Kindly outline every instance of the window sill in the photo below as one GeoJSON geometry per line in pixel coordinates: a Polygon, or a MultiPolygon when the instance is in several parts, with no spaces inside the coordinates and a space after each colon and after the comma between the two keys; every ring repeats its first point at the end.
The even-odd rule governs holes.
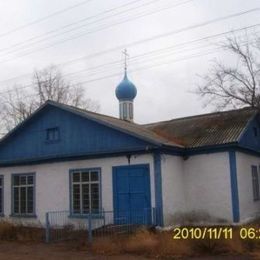
{"type": "MultiPolygon", "coordinates": [[[[70,213],[69,218],[71,218],[86,219],[88,219],[89,218],[89,214],[71,214],[70,213]]],[[[101,213],[99,214],[97,213],[93,214],[95,213],[91,214],[91,218],[94,219],[103,219],[104,217],[105,216],[101,213]]]]}
{"type": "Polygon", "coordinates": [[[33,214],[32,215],[24,214],[12,214],[8,216],[11,216],[9,217],[16,218],[37,218],[37,215],[33,214]]]}

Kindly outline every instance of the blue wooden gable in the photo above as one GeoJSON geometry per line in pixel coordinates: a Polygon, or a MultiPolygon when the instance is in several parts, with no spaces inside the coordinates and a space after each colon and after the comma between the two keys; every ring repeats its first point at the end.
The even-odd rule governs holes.
{"type": "Polygon", "coordinates": [[[260,152],[260,120],[259,115],[257,115],[249,122],[241,137],[239,141],[239,145],[245,148],[247,148],[255,151],[260,152]]]}
{"type": "Polygon", "coordinates": [[[125,133],[119,130],[108,127],[92,120],[51,105],[47,105],[21,126],[16,129],[13,133],[3,140],[0,146],[0,164],[13,163],[24,161],[28,162],[51,158],[73,157],[78,156],[129,151],[145,150],[149,143],[139,138],[125,133]]]}

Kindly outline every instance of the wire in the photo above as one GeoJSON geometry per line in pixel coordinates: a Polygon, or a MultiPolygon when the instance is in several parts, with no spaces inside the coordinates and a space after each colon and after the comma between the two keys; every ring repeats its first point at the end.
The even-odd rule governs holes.
{"type": "MultiPolygon", "coordinates": [[[[172,35],[177,34],[191,30],[209,25],[214,23],[232,18],[237,17],[251,13],[260,11],[260,8],[255,8],[249,10],[221,17],[217,18],[201,23],[200,23],[186,27],[168,32],[163,34],[151,37],[143,40],[137,41],[131,44],[130,43],[130,47],[132,44],[137,45],[139,44],[148,42],[153,40],[167,37],[172,35]]],[[[78,38],[82,37],[86,35],[86,33],[82,34],[77,36],[78,37],[69,38],[60,42],[57,42],[53,44],[25,54],[21,55],[15,58],[20,58],[31,54],[40,50],[44,50],[44,49],[52,47],[58,44],[60,44],[70,40],[74,40],[78,38]]],[[[10,59],[0,63],[4,63],[15,59],[10,59]]]]}
{"type": "MultiPolygon", "coordinates": [[[[155,11],[149,12],[142,14],[138,14],[134,17],[132,17],[125,19],[121,21],[118,21],[108,25],[101,26],[92,30],[87,31],[82,34],[75,35],[71,38],[67,38],[60,41],[55,42],[50,45],[44,46],[29,52],[29,53],[20,52],[21,54],[22,55],[15,57],[18,58],[23,57],[35,52],[37,52],[41,50],[47,49],[62,43],[82,37],[82,35],[84,36],[101,31],[102,31],[109,28],[138,19],[157,13],[185,4],[195,0],[190,0],[177,4],[176,4],[157,9],[155,11]]],[[[23,49],[27,50],[31,49],[31,47],[28,43],[28,46],[23,46],[16,50],[10,51],[1,55],[1,57],[8,56],[13,53],[16,54],[17,51],[19,55],[19,50],[20,49],[24,50],[23,49]]],[[[46,40],[40,40],[38,41],[33,43],[33,44],[37,44],[46,40]]],[[[159,0],[154,0],[144,5],[142,6],[144,6],[152,3],[159,0]]],[[[73,29],[62,33],[63,34],[67,32],[73,31],[73,29]]],[[[84,25],[80,27],[84,27],[87,25],[84,25]]],[[[134,8],[130,8],[132,9],[136,9],[136,7],[134,8]]],[[[54,38],[52,37],[47,37],[50,38],[54,38]]],[[[9,59],[12,60],[14,59],[9,59]]]]}
{"type": "MultiPolygon", "coordinates": [[[[191,54],[193,55],[188,55],[185,57],[180,58],[171,60],[161,63],[158,64],[154,63],[154,60],[151,61],[153,61],[152,65],[142,67],[137,69],[131,70],[129,71],[132,72],[141,71],[143,70],[152,68],[177,62],[186,60],[203,56],[211,54],[219,50],[223,50],[222,49],[221,47],[217,47],[206,51],[206,52],[191,54]]],[[[78,82],[76,83],[80,84],[84,84],[113,77],[121,75],[121,73],[117,73],[113,74],[90,80],[78,82]]],[[[1,92],[0,94],[7,93],[12,91],[16,91],[20,89],[28,87],[29,86],[23,86],[23,87],[12,90],[5,92],[1,92]]],[[[34,95],[24,96],[26,97],[37,96],[37,94],[32,94],[34,95]]],[[[97,74],[97,73],[92,74],[88,75],[91,76],[97,74]]],[[[200,46],[199,48],[203,47],[204,46],[200,46]]],[[[68,74],[72,74],[74,73],[70,73],[68,74]]],[[[197,48],[192,48],[195,49],[197,48]]],[[[28,85],[31,86],[33,85],[28,85]]]]}
{"type": "MultiPolygon", "coordinates": [[[[56,32],[64,29],[73,25],[81,23],[85,21],[90,20],[94,18],[98,17],[104,14],[112,12],[118,9],[120,9],[130,5],[132,5],[138,2],[143,1],[141,0],[137,0],[121,5],[117,7],[109,9],[96,15],[90,16],[87,17],[76,22],[71,23],[63,26],[60,28],[53,30],[51,30],[41,35],[33,37],[22,42],[18,43],[6,48],[0,49],[0,52],[11,49],[20,45],[24,45],[26,43],[31,41],[35,39],[42,38],[46,35],[52,34],[56,32]]],[[[114,16],[116,14],[101,18],[96,21],[93,21],[84,25],[82,25],[59,34],[55,34],[54,36],[51,36],[44,39],[45,40],[49,38],[52,38],[59,35],[63,34],[67,32],[73,31],[74,29],[78,29],[87,25],[95,23],[114,16]]],[[[119,13],[117,14],[121,14],[135,9],[144,6],[148,5],[161,0],[154,0],[146,4],[142,4],[142,5],[137,7],[122,11],[119,13]]]]}
{"type": "Polygon", "coordinates": [[[59,10],[53,13],[46,16],[40,18],[31,22],[15,28],[0,35],[1,38],[5,36],[16,32],[25,28],[33,25],[44,21],[48,19],[61,14],[68,11],[86,4],[89,2],[94,1],[92,0],[87,0],[82,2],[81,2],[77,4],[70,6],[64,9],[59,10]]]}
{"type": "MultiPolygon", "coordinates": [[[[178,44],[172,45],[168,47],[159,49],[153,51],[147,52],[137,56],[132,57],[131,60],[132,60],[136,57],[144,56],[146,55],[150,55],[154,53],[157,53],[161,51],[170,50],[175,48],[182,47],[186,45],[190,45],[201,41],[205,41],[223,36],[230,34],[233,34],[242,31],[255,28],[259,26],[260,26],[260,22],[259,24],[255,24],[250,26],[240,28],[233,30],[231,30],[224,32],[196,39],[190,41],[182,42],[178,44]]],[[[120,61],[115,61],[117,62],[111,62],[94,67],[87,69],[85,69],[81,70],[81,72],[89,70],[95,69],[112,65],[116,63],[120,63],[120,61]]],[[[18,76],[0,81],[0,84],[7,82],[26,76],[30,76],[31,74],[32,73],[29,73],[18,76]]],[[[84,59],[91,58],[88,56],[83,56],[85,57],[78,58],[74,60],[59,64],[56,66],[60,66],[69,63],[77,61],[84,59]]],[[[7,92],[0,92],[1,95],[10,91],[5,91],[7,92]]],[[[29,87],[33,85],[31,83],[30,85],[26,85],[25,87],[29,87]]],[[[119,47],[115,48],[119,50],[119,47]]],[[[23,87],[20,88],[24,88],[24,85],[23,87]]]]}
{"type": "MultiPolygon", "coordinates": [[[[167,64],[175,63],[191,59],[200,57],[211,54],[216,52],[216,50],[224,50],[219,47],[218,47],[204,53],[199,53],[188,56],[178,59],[170,60],[162,63],[154,64],[153,62],[153,64],[149,66],[145,66],[137,69],[131,70],[129,71],[130,73],[137,72],[156,67],[164,65],[169,65],[167,64]]],[[[85,84],[94,82],[106,79],[111,78],[122,75],[122,73],[116,73],[112,74],[96,78],[89,80],[78,82],[78,84],[85,84]]],[[[35,97],[39,96],[38,95],[37,93],[33,94],[32,94],[24,96],[24,98],[35,97]]],[[[2,100],[1,103],[5,103],[8,101],[2,100]]]]}

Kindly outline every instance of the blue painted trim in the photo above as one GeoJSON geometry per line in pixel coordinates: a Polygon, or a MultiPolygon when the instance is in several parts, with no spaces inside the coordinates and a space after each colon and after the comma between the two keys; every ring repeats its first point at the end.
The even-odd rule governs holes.
{"type": "Polygon", "coordinates": [[[1,210],[0,214],[0,218],[1,216],[4,217],[4,187],[5,189],[4,180],[4,175],[0,175],[0,179],[2,180],[2,188],[1,192],[2,202],[2,206],[0,210],[1,210]]]}
{"type": "Polygon", "coordinates": [[[88,214],[84,214],[78,213],[80,214],[73,213],[72,202],[72,195],[73,197],[72,190],[72,181],[73,173],[79,171],[98,171],[99,179],[99,193],[100,199],[99,212],[102,212],[102,180],[101,171],[101,167],[95,167],[91,168],[74,168],[69,170],[69,205],[70,213],[69,217],[72,218],[85,218],[89,216],[90,214],[92,217],[93,218],[100,218],[100,214],[98,213],[88,214]]]}
{"type": "Polygon", "coordinates": [[[29,172],[25,173],[12,173],[11,176],[11,214],[8,216],[13,217],[30,218],[37,218],[36,211],[36,172],[29,172]],[[33,176],[33,181],[34,183],[33,188],[34,186],[33,193],[33,213],[27,214],[18,214],[14,213],[14,194],[13,184],[14,186],[14,177],[17,176],[29,176],[27,175],[33,176]]]}
{"type": "Polygon", "coordinates": [[[156,224],[160,226],[164,226],[163,204],[162,185],[161,163],[161,154],[159,153],[154,153],[153,157],[154,167],[154,174],[155,192],[155,198],[156,216],[156,224]]]}
{"type": "Polygon", "coordinates": [[[239,198],[238,188],[237,175],[236,153],[234,150],[230,150],[232,151],[229,151],[229,155],[230,173],[231,191],[231,196],[232,202],[231,200],[232,205],[233,221],[233,222],[238,223],[240,220],[239,198]]]}
{"type": "MultiPolygon", "coordinates": [[[[118,214],[118,211],[116,197],[117,192],[116,177],[116,167],[112,167],[112,189],[113,203],[113,207],[114,215],[119,215],[118,214]]],[[[114,217],[114,223],[115,221],[115,216],[114,217]]]]}
{"type": "Polygon", "coordinates": [[[107,151],[96,153],[81,154],[69,155],[58,155],[45,157],[37,158],[32,158],[23,160],[15,161],[0,161],[0,166],[3,167],[15,166],[26,165],[31,165],[58,162],[77,160],[92,159],[101,158],[114,157],[130,155],[143,154],[147,154],[152,152],[152,151],[157,148],[147,146],[145,149],[133,149],[129,150],[129,149],[117,151],[107,151]]]}

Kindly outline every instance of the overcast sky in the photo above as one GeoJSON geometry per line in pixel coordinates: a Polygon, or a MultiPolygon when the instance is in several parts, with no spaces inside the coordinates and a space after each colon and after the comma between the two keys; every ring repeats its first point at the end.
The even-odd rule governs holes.
{"type": "MultiPolygon", "coordinates": [[[[215,44],[224,40],[222,36],[199,41],[192,41],[220,33],[260,24],[260,11],[251,10],[260,7],[260,0],[123,0],[88,0],[11,0],[0,2],[0,92],[10,88],[14,85],[26,85],[31,83],[31,75],[34,69],[40,69],[52,64],[58,64],[68,80],[75,82],[82,82],[89,97],[99,102],[101,107],[100,112],[109,115],[118,116],[118,102],[114,93],[115,88],[123,76],[123,49],[127,48],[130,57],[129,62],[129,78],[136,85],[138,92],[135,102],[135,121],[139,123],[158,121],[197,114],[212,111],[212,107],[203,108],[203,101],[190,92],[195,90],[199,80],[198,75],[204,75],[212,63],[212,59],[222,59],[226,62],[233,62],[215,44]],[[226,17],[246,11],[250,12],[228,18],[226,17]],[[77,58],[78,62],[68,62],[77,58]],[[217,17],[223,20],[216,21],[217,17]]],[[[255,35],[260,29],[260,25],[247,30],[248,35],[255,35]]],[[[241,36],[241,31],[236,34],[241,36]]]]}

